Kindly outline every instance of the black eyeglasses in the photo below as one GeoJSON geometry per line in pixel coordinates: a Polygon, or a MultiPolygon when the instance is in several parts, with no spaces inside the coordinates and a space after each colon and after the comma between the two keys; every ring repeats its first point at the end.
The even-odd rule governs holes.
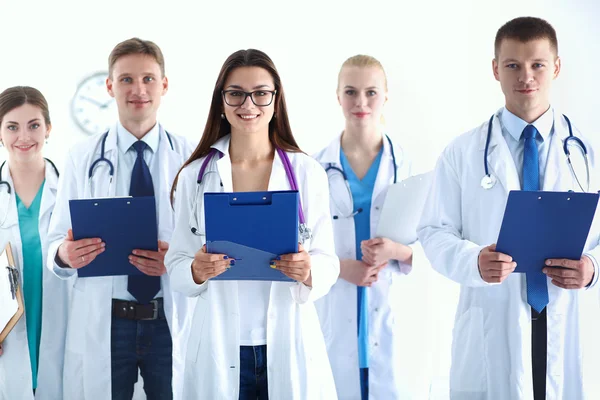
{"type": "Polygon", "coordinates": [[[251,92],[247,92],[239,90],[226,90],[222,92],[224,100],[227,105],[235,107],[240,106],[245,102],[249,95],[254,104],[259,107],[263,107],[268,106],[272,103],[276,90],[258,90],[251,92]]]}

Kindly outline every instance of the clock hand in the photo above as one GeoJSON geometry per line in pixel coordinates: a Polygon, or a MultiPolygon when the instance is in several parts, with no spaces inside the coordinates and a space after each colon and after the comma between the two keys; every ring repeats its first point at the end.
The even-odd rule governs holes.
{"type": "Polygon", "coordinates": [[[112,97],[108,102],[104,103],[101,106],[100,104],[101,109],[102,107],[103,109],[108,107],[114,100],[112,97]]]}
{"type": "Polygon", "coordinates": [[[91,98],[84,96],[80,96],[82,99],[92,103],[102,108],[103,108],[103,104],[91,98]]]}

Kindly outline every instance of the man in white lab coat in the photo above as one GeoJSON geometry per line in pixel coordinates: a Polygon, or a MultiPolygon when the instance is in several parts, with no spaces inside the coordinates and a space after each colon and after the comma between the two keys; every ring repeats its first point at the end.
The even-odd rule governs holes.
{"type": "Polygon", "coordinates": [[[161,98],[168,90],[168,82],[164,72],[164,58],[158,46],[152,42],[133,38],[118,44],[109,56],[109,76],[106,82],[107,90],[117,103],[120,120],[106,133],[100,134],[75,146],[70,152],[60,179],[56,204],[49,231],[48,267],[59,277],[72,281],[74,287],[68,322],[64,374],[64,399],[116,400],[132,398],[139,368],[148,400],[178,398],[178,391],[181,387],[183,344],[188,323],[185,319],[193,305],[192,301],[171,291],[164,258],[173,229],[173,214],[169,198],[172,182],[178,170],[191,153],[191,147],[184,139],[166,132],[156,120],[161,98]],[[112,243],[103,243],[101,238],[74,240],[69,209],[69,199],[127,196],[155,196],[158,227],[158,251],[134,250],[128,261],[145,275],[139,276],[78,277],[77,271],[87,266],[112,243]]]}
{"type": "MultiPolygon", "coordinates": [[[[578,191],[596,192],[599,186],[587,177],[584,163],[572,173],[562,145],[569,134],[568,120],[549,104],[549,90],[561,67],[555,30],[545,20],[527,17],[511,20],[499,29],[496,36],[493,72],[504,93],[506,104],[489,121],[459,137],[445,149],[436,166],[434,180],[419,228],[419,236],[428,257],[437,271],[462,285],[453,334],[450,394],[452,399],[570,399],[592,398],[587,386],[587,374],[594,371],[582,367],[596,358],[586,343],[582,327],[597,314],[597,306],[585,312],[584,307],[598,279],[598,263],[600,259],[598,217],[592,228],[581,260],[547,260],[542,272],[547,275],[537,295],[527,289],[535,289],[533,280],[527,284],[524,274],[512,273],[517,265],[509,255],[494,250],[510,190],[578,191]]],[[[586,145],[592,178],[594,175],[595,155],[593,146],[573,127],[573,134],[586,145]]],[[[582,152],[576,146],[570,157],[583,160],[582,152]]]]}

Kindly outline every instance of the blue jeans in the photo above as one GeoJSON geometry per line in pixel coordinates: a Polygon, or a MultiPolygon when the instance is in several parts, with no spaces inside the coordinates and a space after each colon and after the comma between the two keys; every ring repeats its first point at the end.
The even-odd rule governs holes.
{"type": "Polygon", "coordinates": [[[111,331],[111,352],[112,400],[131,400],[134,392],[134,385],[137,381],[139,368],[144,384],[144,390],[148,400],[168,400],[173,398],[172,383],[172,341],[170,331],[166,320],[162,319],[137,321],[113,316],[111,331]]]}
{"type": "Polygon", "coordinates": [[[267,345],[260,346],[240,346],[240,389],[239,400],[268,400],[267,360],[267,345]]]}

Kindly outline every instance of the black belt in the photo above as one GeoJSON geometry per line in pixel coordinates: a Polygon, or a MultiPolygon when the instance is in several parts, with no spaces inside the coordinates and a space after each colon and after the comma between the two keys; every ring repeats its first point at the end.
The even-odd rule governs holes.
{"type": "Polygon", "coordinates": [[[147,304],[141,304],[137,302],[124,300],[112,299],[112,313],[114,317],[136,320],[150,320],[165,319],[165,316],[163,302],[163,298],[158,298],[151,301],[147,304]]]}
{"type": "Polygon", "coordinates": [[[533,382],[534,400],[546,400],[546,383],[547,361],[547,308],[544,308],[539,314],[535,310],[531,309],[532,317],[532,364],[533,382]]]}

